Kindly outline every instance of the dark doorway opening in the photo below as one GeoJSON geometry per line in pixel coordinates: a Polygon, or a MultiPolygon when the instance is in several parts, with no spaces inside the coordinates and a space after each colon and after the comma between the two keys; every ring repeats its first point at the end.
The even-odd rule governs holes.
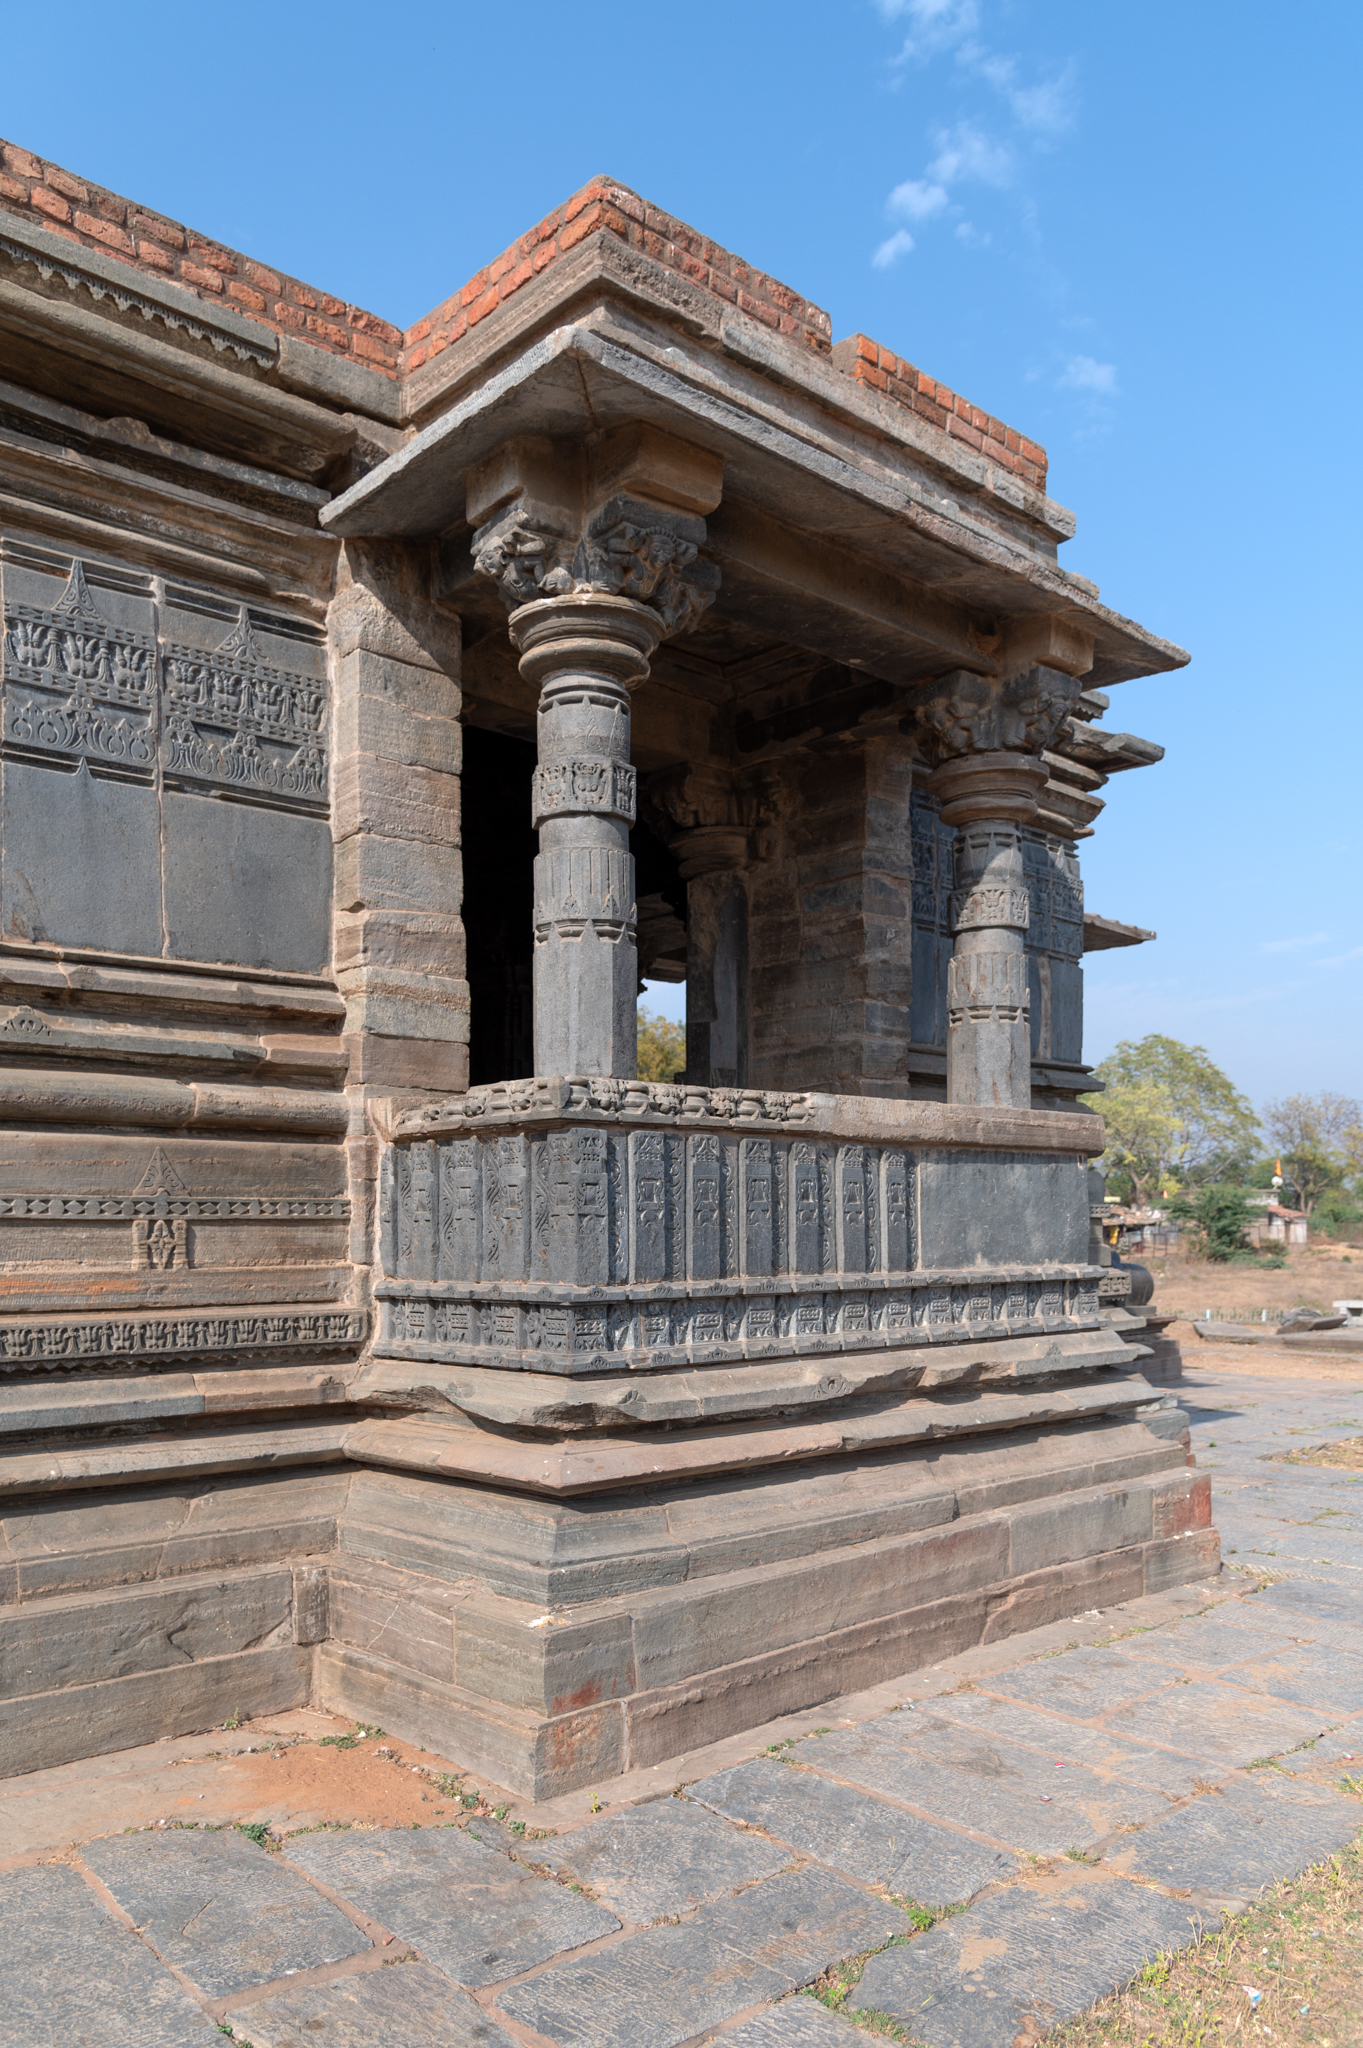
{"type": "Polygon", "coordinates": [[[532,743],[465,726],[461,799],[465,935],[470,996],[470,1086],[526,1077],[533,1073],[533,865],[538,837],[530,822],[532,776],[538,754],[532,743]]]}

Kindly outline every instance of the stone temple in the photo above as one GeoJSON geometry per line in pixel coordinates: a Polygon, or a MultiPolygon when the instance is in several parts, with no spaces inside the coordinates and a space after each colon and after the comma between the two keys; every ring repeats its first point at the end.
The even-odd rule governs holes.
{"type": "Polygon", "coordinates": [[[0,1770],[21,1772],[312,1700],[425,1743],[523,1796],[551,1796],[1019,1630],[1216,1572],[1218,1544],[1175,1396],[1145,1379],[1128,1280],[1091,1241],[1089,1162],[1103,1147],[1081,1046],[1082,950],[1150,936],[1083,911],[1077,856],[1112,772],[1157,762],[1161,749],[1106,725],[1111,686],[1185,661],[1058,562],[1074,519],[1047,495],[1044,451],[894,355],[614,182],[597,178],[407,333],[10,146],[0,178],[0,576],[3,580],[3,849],[0,858],[0,1770]],[[686,979],[688,1068],[674,1085],[635,1079],[639,976],[686,979]]]}

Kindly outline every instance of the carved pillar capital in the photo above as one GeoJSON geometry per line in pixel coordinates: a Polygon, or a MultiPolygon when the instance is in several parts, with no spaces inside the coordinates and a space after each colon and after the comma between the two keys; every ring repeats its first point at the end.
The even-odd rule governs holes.
{"type": "Polygon", "coordinates": [[[934,766],[971,756],[1007,754],[1039,757],[1051,743],[1081,695],[1082,681],[1056,668],[1036,663],[1003,679],[959,669],[913,692],[912,709],[920,749],[934,766]]]}

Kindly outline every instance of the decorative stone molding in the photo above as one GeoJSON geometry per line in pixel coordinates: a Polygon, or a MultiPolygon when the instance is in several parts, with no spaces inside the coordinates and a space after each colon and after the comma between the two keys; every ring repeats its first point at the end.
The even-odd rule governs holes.
{"type": "Polygon", "coordinates": [[[617,495],[577,530],[559,509],[521,498],[474,533],[471,550],[478,572],[496,583],[509,610],[539,600],[576,594],[619,596],[653,607],[667,635],[687,632],[714,598],[721,578],[718,568],[698,556],[706,532],[702,520],[652,507],[639,500],[617,495]]]}
{"type": "Polygon", "coordinates": [[[829,1101],[816,1095],[742,1089],[724,1090],[686,1084],[574,1076],[530,1079],[492,1084],[397,1116],[391,1132],[397,1140],[461,1129],[474,1123],[591,1117],[593,1121],[630,1122],[644,1118],[659,1122],[761,1125],[798,1125],[812,1122],[829,1101]]]}
{"type": "Polygon", "coordinates": [[[170,1316],[94,1317],[0,1323],[0,1370],[40,1370],[81,1365],[88,1361],[158,1363],[205,1357],[238,1359],[241,1354],[312,1352],[353,1347],[367,1335],[368,1318],[363,1312],[345,1309],[299,1310],[292,1307],[243,1314],[204,1312],[170,1316]]]}
{"type": "Polygon", "coordinates": [[[1082,683],[1059,670],[1036,664],[1004,682],[960,669],[914,692],[912,701],[918,740],[927,758],[935,765],[967,755],[1002,752],[1038,755],[1050,746],[1082,695],[1082,683]]]}

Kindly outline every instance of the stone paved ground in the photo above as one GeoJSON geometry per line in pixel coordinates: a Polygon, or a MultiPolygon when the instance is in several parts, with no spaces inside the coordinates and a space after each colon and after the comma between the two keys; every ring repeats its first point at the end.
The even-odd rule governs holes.
{"type": "Polygon", "coordinates": [[[1329,1857],[1363,1825],[1363,1470],[1279,1462],[1322,1440],[1363,1434],[1363,1385],[1214,1374],[1200,1354],[1185,1393],[1200,1461],[1211,1467],[1228,1569],[1218,1583],[1017,1638],[684,1761],[672,1773],[614,1782],[547,1808],[430,1827],[310,1829],[266,1849],[235,1827],[112,1830],[108,1815],[53,1853],[61,1773],[0,1788],[13,1853],[0,1866],[0,2039],[11,2048],[186,2048],[234,2037],[260,2048],[545,2048],[671,2048],[714,2040],[733,2048],[856,2048],[860,2016],[891,2014],[899,2037],[941,2048],[1004,2048],[1084,2009],[1156,1953],[1187,1944],[1267,1883],[1329,1857]],[[802,1992],[820,1976],[872,1952],[838,2014],[802,1992]]]}

